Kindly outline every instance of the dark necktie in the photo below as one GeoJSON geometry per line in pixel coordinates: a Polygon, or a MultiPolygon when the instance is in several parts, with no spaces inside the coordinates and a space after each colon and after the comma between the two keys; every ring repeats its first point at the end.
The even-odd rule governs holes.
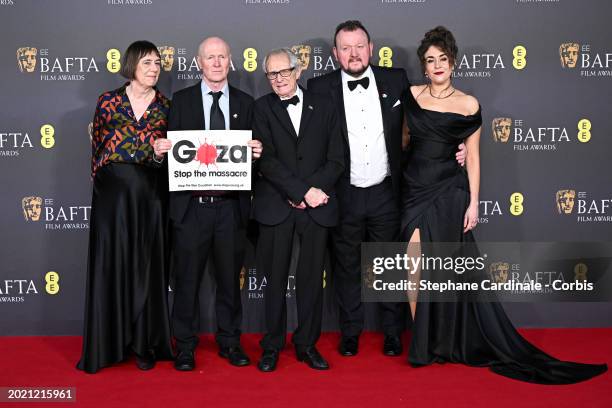
{"type": "Polygon", "coordinates": [[[284,108],[286,108],[290,105],[288,104],[297,105],[299,102],[299,97],[296,95],[288,99],[282,100],[281,99],[281,104],[282,104],[284,108]]]}
{"type": "Polygon", "coordinates": [[[225,121],[224,116],[219,104],[219,99],[223,93],[222,91],[216,92],[208,92],[213,97],[213,101],[210,112],[210,123],[209,130],[225,130],[225,121]]]}
{"type": "Polygon", "coordinates": [[[365,77],[359,80],[348,81],[348,87],[350,91],[352,91],[358,86],[356,85],[360,85],[365,89],[367,89],[369,85],[369,77],[365,77]]]}

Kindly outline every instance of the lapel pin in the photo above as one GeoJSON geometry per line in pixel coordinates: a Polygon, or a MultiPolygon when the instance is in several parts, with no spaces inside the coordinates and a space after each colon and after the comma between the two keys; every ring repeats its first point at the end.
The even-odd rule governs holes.
{"type": "Polygon", "coordinates": [[[387,98],[387,94],[386,93],[382,93],[381,97],[382,95],[382,98],[387,98]]]}
{"type": "Polygon", "coordinates": [[[238,114],[236,112],[234,115],[233,113],[233,118],[236,118],[234,119],[238,118],[238,114]]]}
{"type": "Polygon", "coordinates": [[[308,109],[313,110],[313,106],[312,105],[308,105],[308,109]]]}

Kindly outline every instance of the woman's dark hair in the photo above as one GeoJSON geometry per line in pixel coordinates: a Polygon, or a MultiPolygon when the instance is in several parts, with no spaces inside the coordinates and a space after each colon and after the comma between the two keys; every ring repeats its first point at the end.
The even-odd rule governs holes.
{"type": "Polygon", "coordinates": [[[157,48],[154,44],[148,41],[137,41],[129,45],[123,56],[121,69],[119,74],[132,81],[135,77],[136,68],[141,58],[151,53],[155,53],[159,57],[161,57],[157,48]]]}
{"type": "Polygon", "coordinates": [[[455,63],[458,51],[454,36],[449,30],[442,26],[438,26],[427,32],[422,40],[417,52],[423,71],[425,68],[425,54],[430,47],[431,46],[435,46],[444,52],[448,56],[451,66],[455,63]]]}

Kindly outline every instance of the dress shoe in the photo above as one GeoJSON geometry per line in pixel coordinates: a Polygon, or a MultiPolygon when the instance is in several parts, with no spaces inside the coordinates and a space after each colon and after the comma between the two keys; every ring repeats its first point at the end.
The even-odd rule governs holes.
{"type": "Polygon", "coordinates": [[[136,354],[136,364],[139,369],[145,371],[154,368],[156,362],[155,355],[153,350],[147,350],[144,355],[136,354]]]}
{"type": "Polygon", "coordinates": [[[250,361],[249,357],[245,354],[240,345],[236,346],[228,347],[221,347],[218,355],[229,360],[230,364],[240,367],[249,365],[250,361]]]}
{"type": "Polygon", "coordinates": [[[297,359],[300,361],[306,362],[310,368],[318,370],[325,370],[329,369],[329,365],[314,346],[306,348],[302,351],[296,351],[297,359]]]}
{"type": "Polygon", "coordinates": [[[383,353],[388,356],[401,356],[403,348],[401,340],[399,336],[391,335],[385,335],[383,349],[383,353]]]}
{"type": "Polygon", "coordinates": [[[174,362],[174,366],[176,370],[183,371],[190,371],[194,370],[195,366],[195,362],[194,355],[193,351],[180,351],[177,355],[174,362]]]}
{"type": "Polygon", "coordinates": [[[344,335],[341,339],[338,350],[342,356],[355,356],[358,352],[358,337],[356,336],[344,337],[344,335]]]}
{"type": "Polygon", "coordinates": [[[271,372],[275,370],[278,362],[279,356],[279,352],[275,350],[264,350],[261,358],[258,363],[258,369],[263,372],[271,372]]]}

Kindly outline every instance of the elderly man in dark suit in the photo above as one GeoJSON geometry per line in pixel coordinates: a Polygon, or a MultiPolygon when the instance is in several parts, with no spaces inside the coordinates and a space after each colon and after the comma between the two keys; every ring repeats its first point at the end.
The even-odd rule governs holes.
{"type": "MultiPolygon", "coordinates": [[[[251,191],[183,191],[170,193],[170,218],[172,222],[172,255],[175,280],[172,325],[177,351],[175,369],[183,371],[193,370],[195,366],[194,351],[198,344],[199,290],[202,277],[209,255],[213,255],[216,286],[215,306],[217,322],[216,340],[220,348],[219,355],[228,359],[233,366],[244,366],[249,364],[249,359],[240,346],[242,308],[239,287],[239,275],[243,264],[247,223],[249,218],[251,191]]],[[[173,96],[168,122],[168,130],[251,130],[253,101],[251,96],[227,83],[231,57],[228,44],[219,37],[209,37],[199,45],[198,60],[203,75],[200,83],[176,92],[173,96]]],[[[253,152],[253,158],[258,158],[261,152],[261,142],[252,139],[249,143],[253,152]]],[[[162,152],[167,151],[171,143],[166,140],[162,152]]]]}
{"type": "Polygon", "coordinates": [[[338,205],[334,187],[344,168],[344,154],[341,132],[335,108],[328,99],[299,88],[297,82],[301,72],[298,60],[288,47],[271,51],[264,60],[266,75],[274,92],[262,97],[255,102],[253,133],[262,141],[263,151],[259,164],[260,177],[255,186],[253,197],[253,216],[258,223],[260,232],[257,250],[257,266],[266,278],[265,302],[266,333],[260,344],[264,351],[257,367],[263,372],[272,371],[276,368],[280,350],[285,346],[286,330],[286,292],[294,233],[298,237],[300,250],[296,274],[296,287],[298,326],[292,337],[298,360],[306,362],[311,368],[322,370],[330,367],[315,347],[321,331],[323,290],[322,278],[328,229],[336,225],[338,218],[338,205]]]}

